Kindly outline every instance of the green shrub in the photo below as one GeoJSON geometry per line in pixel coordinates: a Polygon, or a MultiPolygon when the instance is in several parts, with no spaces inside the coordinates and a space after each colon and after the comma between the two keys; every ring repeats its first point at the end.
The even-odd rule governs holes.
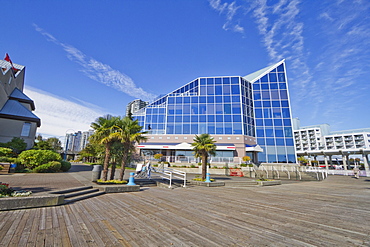
{"type": "Polygon", "coordinates": [[[240,167],[247,167],[249,165],[245,164],[240,164],[240,167]]]}
{"type": "Polygon", "coordinates": [[[12,153],[12,149],[3,147],[0,147],[0,156],[7,157],[11,157],[12,153]]]}
{"type": "Polygon", "coordinates": [[[61,167],[61,163],[57,161],[52,161],[45,164],[38,166],[32,170],[35,172],[38,173],[51,173],[60,171],[61,167]]]}
{"type": "Polygon", "coordinates": [[[154,155],[154,159],[162,159],[160,158],[164,155],[160,153],[158,153],[154,155]]]}
{"type": "Polygon", "coordinates": [[[0,197],[7,196],[11,196],[11,195],[14,191],[13,189],[8,187],[8,186],[0,184],[0,197]]]}
{"type": "Polygon", "coordinates": [[[61,157],[60,154],[50,150],[26,150],[21,153],[18,157],[19,162],[25,166],[25,167],[30,169],[34,169],[34,168],[47,163],[51,161],[61,161],[61,157]]]}
{"type": "Polygon", "coordinates": [[[59,163],[61,163],[61,171],[65,172],[69,171],[69,170],[71,167],[71,163],[67,161],[63,161],[63,160],[59,163]]]}

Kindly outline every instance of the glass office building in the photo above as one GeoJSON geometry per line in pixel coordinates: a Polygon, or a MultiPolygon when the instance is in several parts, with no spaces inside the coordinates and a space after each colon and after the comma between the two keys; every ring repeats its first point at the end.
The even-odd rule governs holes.
{"type": "MultiPolygon", "coordinates": [[[[196,134],[208,133],[214,137],[219,148],[219,153],[232,152],[232,156],[241,157],[250,154],[255,162],[296,162],[296,158],[293,137],[290,105],[284,60],[278,63],[243,77],[239,76],[205,77],[198,78],[190,82],[168,94],[161,97],[133,114],[134,119],[138,120],[140,125],[149,133],[150,138],[147,144],[140,146],[143,151],[153,145],[157,148],[161,146],[168,149],[171,144],[180,142],[179,138],[187,136],[183,142],[192,143],[192,137],[196,134]],[[226,140],[230,140],[236,136],[235,143],[222,143],[226,140]],[[230,150],[223,151],[222,145],[229,146],[230,150]],[[154,139],[158,140],[156,144],[149,142],[154,139]],[[234,148],[230,145],[234,144],[234,148]]],[[[180,150],[183,154],[190,150],[180,150]]],[[[177,152],[166,152],[172,155],[177,152]]]]}

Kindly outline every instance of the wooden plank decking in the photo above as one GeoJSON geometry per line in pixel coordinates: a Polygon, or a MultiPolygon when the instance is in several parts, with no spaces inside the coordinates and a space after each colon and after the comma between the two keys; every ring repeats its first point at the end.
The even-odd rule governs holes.
{"type": "Polygon", "coordinates": [[[134,193],[108,194],[62,206],[0,212],[0,246],[205,246],[370,246],[370,180],[363,178],[356,180],[350,177],[330,177],[324,182],[305,182],[269,187],[237,188],[219,187],[215,188],[201,187],[178,188],[173,190],[153,187],[134,193]]]}

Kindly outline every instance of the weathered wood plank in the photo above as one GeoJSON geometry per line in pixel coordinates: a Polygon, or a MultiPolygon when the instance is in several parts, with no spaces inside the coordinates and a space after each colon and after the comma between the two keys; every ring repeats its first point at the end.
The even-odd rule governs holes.
{"type": "Polygon", "coordinates": [[[72,246],[71,242],[69,238],[66,221],[66,217],[65,219],[63,212],[64,210],[64,206],[60,206],[62,207],[55,207],[58,218],[58,222],[59,228],[60,230],[58,234],[60,234],[62,246],[66,246],[68,247],[72,246]]]}
{"type": "Polygon", "coordinates": [[[27,241],[26,244],[27,247],[30,246],[36,246],[36,239],[38,231],[39,223],[40,219],[41,211],[40,209],[36,209],[34,210],[35,216],[31,224],[30,231],[30,233],[27,241]]]}
{"type": "Polygon", "coordinates": [[[51,207],[51,211],[52,223],[52,229],[50,236],[53,240],[53,243],[54,247],[58,247],[62,246],[62,242],[60,230],[60,226],[58,217],[56,207],[51,207]]]}
{"type": "Polygon", "coordinates": [[[49,246],[221,246],[370,246],[370,216],[368,212],[369,182],[356,180],[356,186],[353,186],[354,180],[349,180],[349,186],[344,181],[348,178],[335,178],[334,181],[300,183],[284,185],[274,187],[236,188],[221,187],[217,188],[197,187],[170,190],[153,187],[139,192],[118,194],[109,194],[57,207],[0,212],[0,243],[12,246],[36,246],[45,244],[49,246]]]}
{"type": "Polygon", "coordinates": [[[6,232],[2,239],[0,243],[1,245],[8,246],[22,218],[24,214],[24,211],[21,211],[14,214],[14,216],[13,221],[9,221],[9,225],[4,229],[6,232]]]}
{"type": "Polygon", "coordinates": [[[9,244],[9,246],[15,246],[13,247],[20,246],[19,243],[19,242],[21,238],[22,234],[24,234],[24,230],[27,222],[30,216],[30,212],[28,211],[24,211],[23,217],[21,218],[19,223],[18,223],[16,231],[15,231],[9,244]]]}

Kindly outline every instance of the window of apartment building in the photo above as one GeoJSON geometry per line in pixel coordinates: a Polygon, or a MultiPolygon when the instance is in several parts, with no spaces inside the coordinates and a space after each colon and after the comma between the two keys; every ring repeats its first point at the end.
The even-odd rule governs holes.
{"type": "Polygon", "coordinates": [[[31,127],[31,123],[27,122],[25,122],[22,128],[21,136],[28,137],[30,133],[31,127]]]}

